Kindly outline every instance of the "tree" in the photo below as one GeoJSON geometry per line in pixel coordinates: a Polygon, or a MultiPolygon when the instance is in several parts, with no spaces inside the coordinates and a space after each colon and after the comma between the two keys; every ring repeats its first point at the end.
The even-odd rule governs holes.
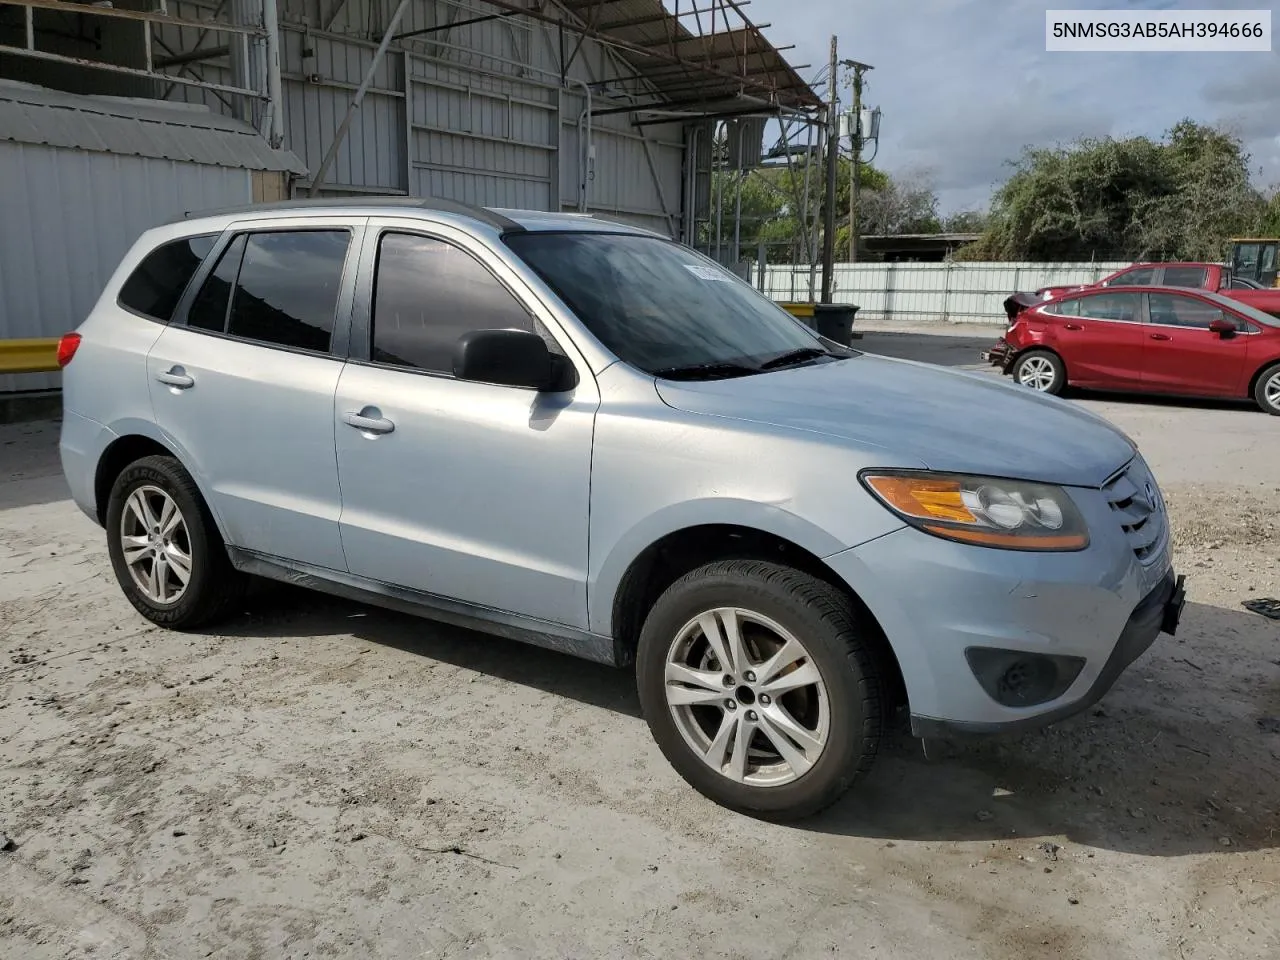
{"type": "MultiPolygon", "coordinates": [[[[734,170],[719,171],[713,176],[708,221],[703,226],[699,242],[714,246],[718,220],[721,246],[727,254],[732,241],[736,192],[741,189],[740,247],[743,258],[754,259],[761,240],[767,244],[770,262],[806,261],[815,238],[814,223],[821,223],[825,201],[824,166],[816,157],[809,172],[807,204],[803,163],[769,165],[740,174],[734,170]],[[802,211],[808,217],[802,224],[802,211]]],[[[860,233],[932,232],[938,230],[937,199],[931,185],[924,177],[911,178],[900,184],[870,164],[859,165],[860,233]]],[[[841,156],[837,169],[835,219],[837,226],[837,251],[847,250],[849,198],[852,162],[841,156]]],[[[812,257],[820,257],[820,227],[812,257]]]]}
{"type": "Polygon", "coordinates": [[[938,201],[931,180],[923,174],[915,173],[896,179],[885,178],[885,183],[880,187],[862,191],[859,198],[858,222],[860,235],[886,235],[940,232],[941,224],[937,211],[938,201]]]}
{"type": "Polygon", "coordinates": [[[982,211],[975,210],[957,211],[943,219],[943,231],[950,233],[965,233],[970,234],[981,233],[986,229],[988,221],[988,214],[982,211]]]}
{"type": "Polygon", "coordinates": [[[1237,137],[1185,119],[1157,142],[1143,136],[1124,139],[1082,139],[1063,147],[1027,149],[1013,165],[1013,173],[994,195],[990,218],[981,241],[964,251],[964,258],[1063,260],[1123,257],[1137,259],[1221,259],[1229,238],[1261,228],[1268,206],[1249,181],[1249,159],[1237,137]]]}

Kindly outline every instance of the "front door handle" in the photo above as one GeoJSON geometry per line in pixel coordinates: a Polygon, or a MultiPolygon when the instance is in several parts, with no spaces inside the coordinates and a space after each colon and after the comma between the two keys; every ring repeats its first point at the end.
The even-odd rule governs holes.
{"type": "Polygon", "coordinates": [[[168,371],[162,372],[156,375],[156,380],[161,383],[177,389],[187,389],[193,387],[195,382],[194,378],[182,372],[180,367],[173,367],[168,371]]]}
{"type": "Polygon", "coordinates": [[[343,421],[350,426],[366,433],[387,434],[394,431],[396,425],[389,419],[378,416],[366,416],[363,412],[346,412],[342,414],[343,421]]]}
{"type": "Polygon", "coordinates": [[[1064,325],[1066,330],[1075,331],[1079,331],[1084,329],[1082,325],[1068,323],[1064,325]]]}
{"type": "Polygon", "coordinates": [[[1160,341],[1168,341],[1173,340],[1171,336],[1159,333],[1150,334],[1150,339],[1160,341]]]}

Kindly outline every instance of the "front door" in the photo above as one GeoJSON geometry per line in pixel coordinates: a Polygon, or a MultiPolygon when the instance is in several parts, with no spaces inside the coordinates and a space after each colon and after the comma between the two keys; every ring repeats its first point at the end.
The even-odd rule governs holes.
{"type": "Polygon", "coordinates": [[[1248,328],[1247,323],[1212,303],[1177,293],[1148,293],[1148,320],[1143,358],[1143,386],[1156,392],[1209,396],[1234,396],[1240,392],[1239,386],[1245,370],[1248,336],[1240,335],[1224,337],[1208,328],[1215,319],[1225,319],[1235,324],[1243,334],[1248,328]]]}
{"type": "Polygon", "coordinates": [[[341,535],[350,571],[361,577],[549,622],[585,628],[589,497],[592,437],[598,398],[594,377],[578,357],[579,385],[559,394],[455,380],[452,374],[453,347],[462,334],[477,329],[516,328],[535,331],[547,338],[553,352],[571,356],[535,317],[539,308],[518,277],[494,255],[466,235],[443,226],[428,235],[415,225],[371,224],[362,266],[350,361],[338,384],[335,413],[338,465],[342,494],[341,535]]]}
{"type": "Polygon", "coordinates": [[[147,359],[148,378],[156,421],[202,485],[230,544],[271,556],[302,561],[337,570],[345,569],[338,529],[340,502],[333,436],[333,399],[344,361],[330,349],[354,224],[335,224],[312,230],[256,229],[224,237],[212,271],[157,340],[147,359]]]}

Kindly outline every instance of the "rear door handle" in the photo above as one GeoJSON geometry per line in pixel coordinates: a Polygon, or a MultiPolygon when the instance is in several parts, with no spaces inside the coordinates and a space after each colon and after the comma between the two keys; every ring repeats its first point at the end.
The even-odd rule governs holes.
{"type": "Polygon", "coordinates": [[[387,418],[367,416],[357,412],[344,412],[342,416],[343,421],[350,426],[364,432],[379,434],[387,434],[393,432],[395,428],[394,422],[387,418]]]}
{"type": "Polygon", "coordinates": [[[1064,325],[1066,330],[1075,331],[1079,331],[1084,329],[1082,325],[1068,323],[1064,325]]]}
{"type": "Polygon", "coordinates": [[[156,375],[156,380],[161,383],[177,389],[187,389],[193,387],[195,382],[192,377],[184,373],[178,372],[180,368],[175,367],[166,372],[162,372],[156,375]]]}
{"type": "Polygon", "coordinates": [[[1161,341],[1168,341],[1173,340],[1171,336],[1158,333],[1150,334],[1150,338],[1154,340],[1161,341]]]}

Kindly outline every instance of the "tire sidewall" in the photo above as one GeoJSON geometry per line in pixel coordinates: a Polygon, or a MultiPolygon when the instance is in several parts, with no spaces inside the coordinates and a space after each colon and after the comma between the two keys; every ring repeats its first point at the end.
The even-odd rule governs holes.
{"type": "MultiPolygon", "coordinates": [[[[643,714],[659,747],[676,770],[702,794],[727,808],[759,816],[792,819],[825,805],[848,788],[858,770],[859,762],[867,747],[863,735],[868,725],[864,714],[860,672],[845,650],[845,632],[854,629],[847,617],[835,624],[767,580],[696,571],[670,587],[652,608],[643,627],[637,650],[637,680],[643,714]],[[688,746],[673,718],[665,694],[665,662],[671,644],[684,625],[710,609],[731,606],[751,610],[779,623],[800,640],[821,674],[827,693],[830,718],[828,741],[817,763],[801,777],[777,787],[755,787],[734,782],[713,770],[688,746]]],[[[880,717],[876,717],[875,735],[878,740],[880,717]]]]}
{"type": "Polygon", "coordinates": [[[1012,375],[1015,382],[1020,386],[1025,386],[1022,382],[1019,375],[1023,364],[1030,359],[1039,358],[1047,360],[1053,368],[1055,378],[1052,384],[1048,389],[1036,392],[1054,396],[1060,395],[1066,385],[1065,367],[1060,359],[1054,354],[1045,350],[1031,350],[1019,357],[1012,368],[1012,375]]]}
{"type": "Polygon", "coordinates": [[[129,466],[118,476],[111,489],[105,517],[109,556],[119,585],[133,606],[147,619],[164,625],[180,625],[192,617],[211,587],[212,569],[211,552],[214,547],[221,548],[220,541],[210,541],[210,520],[203,505],[191,492],[193,483],[185,470],[172,458],[148,457],[129,466]],[[158,487],[173,499],[181,512],[187,528],[191,549],[192,574],[185,591],[177,603],[158,605],[144,595],[135,584],[124,558],[120,530],[125,504],[135,489],[148,485],[158,487]]]}

